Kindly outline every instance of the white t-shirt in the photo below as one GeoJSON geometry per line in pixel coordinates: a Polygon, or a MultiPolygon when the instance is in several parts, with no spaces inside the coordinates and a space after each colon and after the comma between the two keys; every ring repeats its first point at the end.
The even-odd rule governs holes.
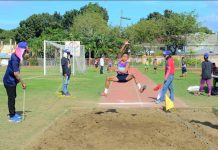
{"type": "Polygon", "coordinates": [[[104,59],[102,58],[100,58],[100,66],[104,66],[104,59]]]}

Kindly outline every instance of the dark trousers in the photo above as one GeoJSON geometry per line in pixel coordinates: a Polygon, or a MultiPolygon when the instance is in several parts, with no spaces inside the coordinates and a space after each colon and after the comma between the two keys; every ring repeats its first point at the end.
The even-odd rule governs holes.
{"type": "Polygon", "coordinates": [[[100,74],[103,74],[103,66],[100,66],[100,74]]]}
{"type": "Polygon", "coordinates": [[[16,92],[16,86],[9,86],[5,85],[6,93],[7,91],[8,101],[8,105],[9,113],[10,117],[13,117],[14,116],[16,112],[15,107],[15,100],[17,95],[16,92]]]}

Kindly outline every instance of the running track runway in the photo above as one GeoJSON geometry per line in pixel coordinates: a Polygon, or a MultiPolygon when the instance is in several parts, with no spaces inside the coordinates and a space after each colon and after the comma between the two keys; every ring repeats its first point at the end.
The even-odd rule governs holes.
{"type": "MultiPolygon", "coordinates": [[[[139,92],[137,86],[134,81],[135,80],[132,80],[126,83],[120,83],[114,82],[110,85],[108,97],[103,97],[102,98],[99,104],[100,107],[113,108],[132,108],[149,107],[162,108],[164,105],[164,103],[158,105],[154,102],[157,96],[158,92],[154,92],[153,89],[156,85],[155,83],[146,76],[139,72],[139,70],[135,68],[131,68],[129,72],[130,74],[134,74],[139,82],[143,85],[147,85],[147,89],[142,93],[139,92]]],[[[178,108],[187,107],[187,105],[182,101],[177,98],[175,98],[175,107],[178,108]]]]}

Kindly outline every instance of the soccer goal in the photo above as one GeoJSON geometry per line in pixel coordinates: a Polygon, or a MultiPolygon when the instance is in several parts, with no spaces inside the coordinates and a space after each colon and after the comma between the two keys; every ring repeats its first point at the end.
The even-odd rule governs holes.
{"type": "Polygon", "coordinates": [[[72,57],[70,61],[71,61],[71,67],[72,75],[74,75],[78,73],[84,73],[86,70],[85,50],[85,46],[84,45],[80,45],[80,41],[44,41],[43,65],[44,71],[44,75],[56,75],[62,73],[61,58],[62,58],[64,49],[69,49],[71,53],[72,57]]]}

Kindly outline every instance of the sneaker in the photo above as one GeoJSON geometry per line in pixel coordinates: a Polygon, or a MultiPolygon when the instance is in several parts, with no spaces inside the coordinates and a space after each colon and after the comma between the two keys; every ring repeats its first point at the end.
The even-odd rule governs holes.
{"type": "Polygon", "coordinates": [[[158,104],[162,103],[162,101],[160,100],[156,100],[155,103],[158,104]]]}
{"type": "Polygon", "coordinates": [[[63,95],[66,96],[68,97],[71,96],[69,93],[67,93],[63,95]]]}
{"type": "Polygon", "coordinates": [[[15,117],[19,118],[17,119],[22,119],[22,115],[21,115],[17,113],[16,112],[15,117]]]}
{"type": "Polygon", "coordinates": [[[147,87],[146,85],[142,85],[144,86],[140,89],[140,93],[143,93],[144,91],[147,87]]]}
{"type": "Polygon", "coordinates": [[[10,122],[17,123],[21,122],[21,119],[18,118],[14,115],[13,117],[9,117],[8,121],[10,122]]]}
{"type": "Polygon", "coordinates": [[[104,92],[100,95],[102,96],[106,96],[108,95],[104,92]]]}

